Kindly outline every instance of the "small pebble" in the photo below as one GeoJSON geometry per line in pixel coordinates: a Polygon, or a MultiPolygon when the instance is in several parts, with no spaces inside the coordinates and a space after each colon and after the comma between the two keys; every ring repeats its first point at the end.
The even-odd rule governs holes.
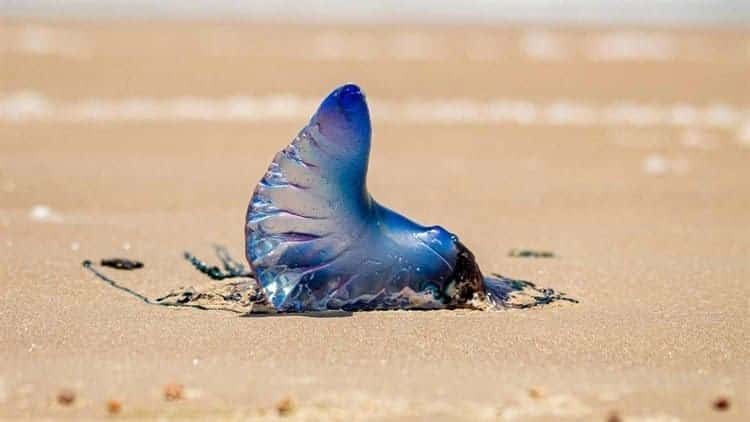
{"type": "Polygon", "coordinates": [[[730,400],[724,397],[719,397],[713,402],[713,406],[715,410],[720,411],[725,411],[729,409],[730,407],[730,400]]]}
{"type": "Polygon", "coordinates": [[[122,408],[122,404],[120,401],[116,400],[108,400],[106,404],[107,412],[112,415],[118,414],[121,412],[122,408]]]}
{"type": "Polygon", "coordinates": [[[609,414],[606,420],[608,422],[622,422],[622,418],[620,416],[618,412],[614,411],[610,413],[609,414]]]}
{"type": "Polygon", "coordinates": [[[542,397],[543,395],[543,393],[541,389],[535,388],[531,388],[528,393],[529,393],[529,396],[534,399],[538,399],[542,397]]]}
{"type": "Polygon", "coordinates": [[[169,383],[164,388],[164,396],[167,401],[173,401],[182,400],[184,397],[184,386],[180,384],[174,383],[169,383]]]}
{"type": "Polygon", "coordinates": [[[276,407],[279,415],[282,416],[288,416],[294,413],[296,409],[296,404],[291,397],[287,397],[282,400],[278,403],[276,407]]]}
{"type": "Polygon", "coordinates": [[[75,392],[71,390],[65,389],[59,392],[57,396],[57,400],[58,404],[65,406],[71,405],[75,402],[76,396],[75,392]]]}

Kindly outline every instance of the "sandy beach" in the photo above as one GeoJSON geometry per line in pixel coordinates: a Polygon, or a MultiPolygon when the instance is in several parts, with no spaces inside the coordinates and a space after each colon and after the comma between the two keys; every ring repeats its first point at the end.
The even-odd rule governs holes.
{"type": "Polygon", "coordinates": [[[59,22],[4,20],[0,32],[0,419],[69,419],[372,420],[480,420],[741,421],[750,416],[750,31],[698,29],[415,26],[306,26],[185,22],[59,22]],[[373,197],[421,222],[451,228],[476,255],[481,268],[564,292],[580,302],[504,311],[365,312],[326,318],[302,315],[257,317],[224,312],[150,306],[103,283],[80,265],[83,260],[125,256],[145,263],[138,271],[102,270],[128,287],[153,297],[207,280],[181,257],[186,250],[213,262],[212,244],[220,243],[242,258],[244,215],[251,192],[277,150],[285,147],[328,91],[349,80],[360,84],[371,102],[374,133],[368,185],[373,197]],[[509,257],[513,248],[553,251],[555,258],[509,257]],[[184,385],[176,400],[165,400],[166,385],[184,385]],[[120,403],[117,415],[109,415],[107,401],[120,403]]]}

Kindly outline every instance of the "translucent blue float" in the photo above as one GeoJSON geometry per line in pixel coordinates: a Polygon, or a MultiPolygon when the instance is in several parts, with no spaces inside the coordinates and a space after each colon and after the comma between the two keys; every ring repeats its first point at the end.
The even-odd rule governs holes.
{"type": "Polygon", "coordinates": [[[331,309],[368,309],[470,307],[473,300],[507,294],[508,286],[497,277],[484,278],[470,251],[450,232],[439,226],[423,226],[380,204],[368,194],[366,182],[372,132],[369,111],[365,96],[358,86],[350,84],[339,87],[327,96],[309,122],[285,149],[277,153],[254,192],[246,216],[246,256],[269,301],[278,311],[315,311],[331,309]]]}

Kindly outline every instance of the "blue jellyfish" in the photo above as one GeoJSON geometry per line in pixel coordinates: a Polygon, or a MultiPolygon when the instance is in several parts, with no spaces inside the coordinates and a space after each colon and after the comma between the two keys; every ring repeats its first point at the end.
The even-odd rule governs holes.
{"type": "Polygon", "coordinates": [[[336,89],[325,98],[310,121],[284,149],[277,153],[252,195],[246,215],[246,257],[270,303],[279,311],[316,311],[332,309],[455,308],[471,306],[473,300],[486,298],[489,293],[499,297],[506,293],[507,285],[493,283],[494,278],[484,279],[472,253],[459,241],[457,236],[440,226],[424,226],[380,204],[368,193],[366,182],[372,131],[369,111],[364,92],[355,84],[347,84],[336,89]]]}

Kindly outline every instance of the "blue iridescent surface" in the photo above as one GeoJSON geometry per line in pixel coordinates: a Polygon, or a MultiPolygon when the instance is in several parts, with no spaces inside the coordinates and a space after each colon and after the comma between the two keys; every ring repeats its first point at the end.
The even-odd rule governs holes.
{"type": "Polygon", "coordinates": [[[332,309],[434,307],[460,305],[458,298],[484,291],[479,270],[471,255],[452,233],[438,226],[423,226],[377,203],[367,191],[366,182],[372,129],[365,95],[355,84],[340,86],[326,97],[310,121],[286,148],[277,153],[254,192],[246,215],[246,256],[268,298],[276,309],[282,311],[299,311],[332,309]]]}

